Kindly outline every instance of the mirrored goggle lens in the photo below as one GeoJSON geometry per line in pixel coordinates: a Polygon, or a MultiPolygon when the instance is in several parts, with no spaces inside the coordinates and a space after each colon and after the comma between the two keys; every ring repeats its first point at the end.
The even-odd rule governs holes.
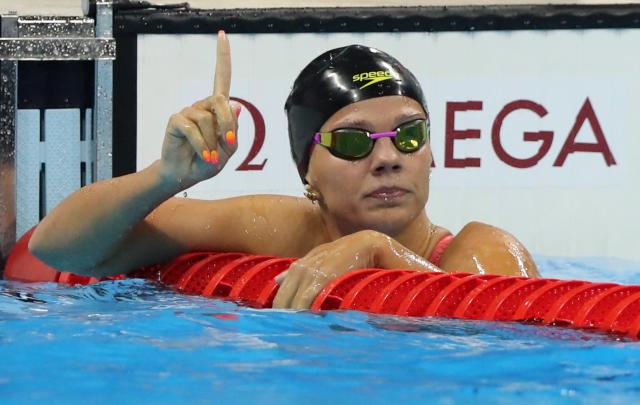
{"type": "Polygon", "coordinates": [[[360,158],[365,156],[372,150],[373,140],[369,138],[366,132],[362,131],[347,129],[342,130],[333,131],[331,150],[340,156],[346,158],[360,158]]]}
{"type": "Polygon", "coordinates": [[[403,152],[414,152],[424,145],[428,138],[429,134],[429,129],[426,120],[418,120],[407,124],[406,124],[398,128],[396,137],[394,139],[394,143],[399,150],[403,152]]]}

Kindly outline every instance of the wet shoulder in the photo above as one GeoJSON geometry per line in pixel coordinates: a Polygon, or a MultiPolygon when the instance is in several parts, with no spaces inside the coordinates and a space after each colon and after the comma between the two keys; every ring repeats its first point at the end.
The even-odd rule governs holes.
{"type": "Polygon", "coordinates": [[[484,274],[497,274],[515,276],[538,276],[537,268],[532,257],[525,247],[513,235],[495,226],[479,222],[470,222],[458,233],[445,253],[442,258],[442,268],[447,271],[460,271],[484,274]]]}

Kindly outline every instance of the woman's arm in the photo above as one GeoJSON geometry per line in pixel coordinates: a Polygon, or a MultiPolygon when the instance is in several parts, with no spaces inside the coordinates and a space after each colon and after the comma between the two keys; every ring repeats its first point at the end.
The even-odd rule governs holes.
{"type": "Polygon", "coordinates": [[[84,187],[67,198],[48,215],[39,224],[30,241],[29,248],[34,255],[58,270],[85,273],[89,270],[98,266],[117,252],[135,227],[157,206],[177,192],[179,188],[161,179],[158,161],[143,171],[111,180],[103,181],[84,187]]]}
{"type": "Polygon", "coordinates": [[[345,236],[332,242],[322,244],[314,248],[306,255],[292,264],[288,271],[280,275],[277,281],[281,283],[273,304],[274,308],[308,309],[317,295],[329,282],[345,273],[353,270],[367,268],[406,269],[422,271],[442,271],[427,260],[408,249],[392,238],[382,233],[370,230],[366,230],[345,236]]]}
{"type": "Polygon", "coordinates": [[[375,231],[363,231],[348,235],[329,243],[322,244],[313,249],[305,256],[293,263],[289,270],[279,276],[278,281],[281,285],[274,301],[274,308],[308,309],[317,295],[332,280],[352,270],[366,268],[405,269],[424,271],[437,271],[497,274],[534,277],[539,277],[536,266],[527,250],[511,235],[497,228],[479,223],[469,223],[455,238],[444,254],[439,268],[388,236],[375,231]]]}
{"type": "Polygon", "coordinates": [[[119,273],[145,265],[164,262],[182,253],[194,251],[243,252],[253,254],[270,255],[282,257],[300,257],[325,240],[321,222],[315,212],[316,208],[307,199],[273,195],[254,195],[212,201],[177,198],[173,198],[162,204],[135,227],[109,259],[89,271],[96,276],[119,273]]]}
{"type": "Polygon", "coordinates": [[[512,276],[539,277],[537,267],[531,255],[523,245],[512,235],[498,228],[478,222],[471,222],[464,227],[455,237],[443,255],[440,265],[442,269],[449,272],[456,271],[485,274],[496,274],[512,276]]]}
{"type": "MultiPolygon", "coordinates": [[[[142,223],[143,219],[160,204],[171,196],[199,182],[216,176],[237,149],[237,115],[240,109],[229,106],[229,89],[231,77],[230,46],[227,37],[221,31],[218,36],[216,64],[213,95],[200,101],[172,116],[168,123],[163,143],[161,159],[142,172],[88,186],[67,198],[42,221],[30,241],[29,248],[33,254],[59,270],[93,274],[111,272],[110,261],[123,247],[126,242],[132,242],[132,235],[150,233],[149,228],[154,227],[152,221],[142,223]]],[[[168,249],[151,257],[158,258],[181,251],[180,240],[173,240],[173,235],[164,235],[164,244],[159,244],[155,249],[168,249]]],[[[161,235],[161,230],[156,232],[156,236],[161,235]]],[[[146,243],[155,240],[147,238],[146,243]]]]}
{"type": "Polygon", "coordinates": [[[226,252],[237,251],[286,257],[301,257],[314,247],[327,239],[322,231],[323,226],[314,206],[307,199],[284,196],[268,195],[245,196],[212,201],[171,197],[145,216],[141,199],[153,207],[153,202],[146,198],[154,192],[145,193],[143,177],[150,174],[143,172],[123,177],[121,182],[111,186],[107,183],[97,183],[93,190],[86,188],[68,198],[58,212],[52,212],[38,227],[31,240],[30,251],[57,270],[99,277],[123,273],[144,265],[164,262],[180,254],[191,251],[215,251],[226,252]],[[116,187],[121,200],[99,203],[104,199],[109,200],[110,186],[116,187]],[[91,199],[92,204],[83,204],[85,199],[91,199]],[[41,240],[33,240],[38,234],[43,235],[41,240]],[[132,209],[122,209],[130,203],[132,209]]]}

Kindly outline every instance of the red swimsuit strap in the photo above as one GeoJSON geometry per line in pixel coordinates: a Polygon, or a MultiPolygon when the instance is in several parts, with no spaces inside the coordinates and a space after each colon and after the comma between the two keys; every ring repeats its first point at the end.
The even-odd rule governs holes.
{"type": "Polygon", "coordinates": [[[442,256],[454,238],[454,235],[448,234],[438,241],[429,258],[428,259],[431,263],[439,267],[441,260],[442,256]]]}

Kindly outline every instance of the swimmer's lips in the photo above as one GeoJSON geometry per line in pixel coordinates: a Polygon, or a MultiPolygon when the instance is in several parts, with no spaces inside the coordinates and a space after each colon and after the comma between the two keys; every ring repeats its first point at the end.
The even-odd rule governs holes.
{"type": "Polygon", "coordinates": [[[367,198],[372,198],[381,200],[386,201],[396,200],[401,198],[409,192],[408,190],[398,187],[380,187],[369,193],[364,196],[367,198]]]}

